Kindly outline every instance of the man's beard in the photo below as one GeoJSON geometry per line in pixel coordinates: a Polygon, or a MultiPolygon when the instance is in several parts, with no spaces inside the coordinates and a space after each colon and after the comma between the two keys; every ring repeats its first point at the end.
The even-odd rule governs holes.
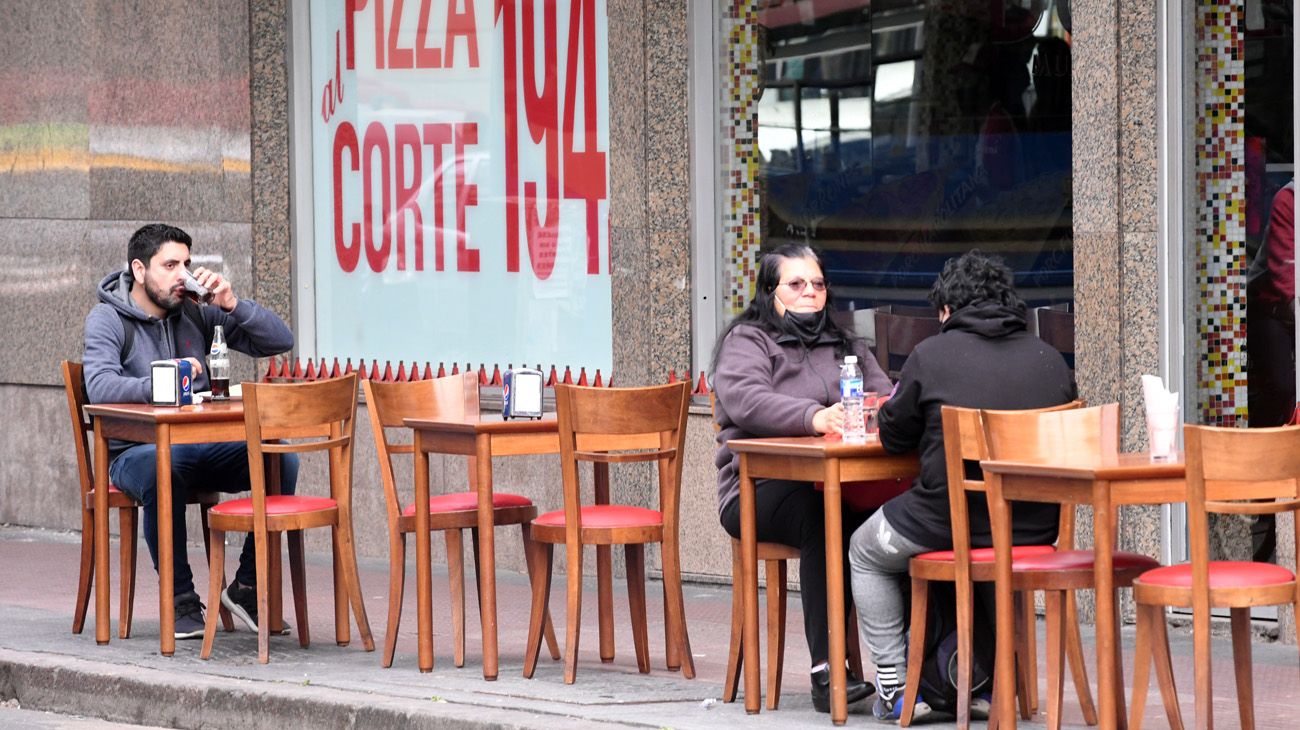
{"type": "Polygon", "coordinates": [[[181,306],[183,295],[172,295],[169,291],[165,291],[154,286],[148,277],[146,277],[144,283],[146,294],[151,301],[157,306],[167,312],[172,312],[176,310],[181,306]]]}

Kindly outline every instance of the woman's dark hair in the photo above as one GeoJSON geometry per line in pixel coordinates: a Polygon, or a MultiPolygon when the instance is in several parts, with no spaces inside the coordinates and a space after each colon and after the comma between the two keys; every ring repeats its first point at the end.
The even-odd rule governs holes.
{"type": "Polygon", "coordinates": [[[965,306],[980,302],[987,302],[1024,309],[1024,302],[1014,289],[1012,272],[1001,259],[987,256],[975,249],[959,257],[949,259],[928,294],[928,300],[938,311],[948,306],[954,312],[965,306]]]}
{"type": "MultiPolygon", "coordinates": [[[[787,243],[760,253],[755,295],[745,310],[728,323],[716,341],[710,365],[710,373],[715,372],[722,343],[735,327],[742,324],[752,324],[773,335],[794,334],[794,330],[776,310],[774,302],[776,289],[780,283],[780,268],[784,260],[810,258],[822,269],[824,276],[826,270],[821,257],[816,250],[805,244],[787,243]]],[[[833,298],[832,289],[828,280],[826,291],[826,318],[824,332],[840,341],[836,346],[836,355],[841,357],[852,352],[851,344],[856,338],[853,334],[842,329],[830,315],[833,298]]]]}

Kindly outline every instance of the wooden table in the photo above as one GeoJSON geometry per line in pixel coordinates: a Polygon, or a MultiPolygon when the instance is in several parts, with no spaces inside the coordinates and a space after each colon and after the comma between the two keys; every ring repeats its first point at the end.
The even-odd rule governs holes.
{"type": "Polygon", "coordinates": [[[498,672],[497,622],[495,568],[492,456],[559,454],[558,426],[554,412],[539,420],[504,420],[500,414],[468,414],[461,419],[407,418],[403,423],[414,431],[414,472],[417,575],[418,639],[418,661],[421,672],[431,671],[433,667],[431,569],[429,522],[429,478],[428,453],[435,453],[470,456],[470,482],[477,494],[479,546],[479,594],[483,647],[483,672],[486,680],[496,680],[498,672]]]}
{"type": "Polygon", "coordinates": [[[191,406],[154,406],[143,404],[95,404],[85,406],[86,413],[94,418],[95,484],[94,498],[96,581],[96,641],[100,644],[108,644],[110,633],[109,605],[110,597],[108,531],[108,496],[109,473],[108,440],[113,438],[143,443],[155,443],[157,450],[157,479],[156,492],[160,630],[160,648],[164,657],[173,655],[175,646],[173,601],[172,468],[171,445],[245,440],[242,400],[233,400],[219,403],[212,402],[191,406]]]}
{"type": "MultiPolygon", "coordinates": [[[[997,662],[995,677],[1014,677],[1010,512],[1007,501],[1023,501],[1091,505],[1093,512],[1099,724],[1103,730],[1126,726],[1123,683],[1119,668],[1120,648],[1112,563],[1115,540],[1116,507],[1123,505],[1163,504],[1185,502],[1184,465],[1181,453],[1166,461],[1152,461],[1147,454],[1071,455],[1068,460],[1004,461],[981,461],[986,476],[996,558],[997,626],[997,662]]],[[[996,706],[1009,709],[1002,714],[1002,720],[1015,728],[1015,682],[995,681],[996,706]]]]}
{"type": "Polygon", "coordinates": [[[760,711],[760,681],[757,588],[757,545],[755,521],[755,478],[783,479],[824,483],[827,599],[831,680],[832,722],[843,725],[847,719],[843,561],[841,482],[914,477],[920,472],[916,454],[895,455],[886,453],[878,440],[861,445],[851,445],[817,436],[805,437],[743,439],[727,441],[728,448],[740,455],[740,514],[742,561],[742,586],[744,606],[742,643],[746,710],[752,714],[760,711]]]}

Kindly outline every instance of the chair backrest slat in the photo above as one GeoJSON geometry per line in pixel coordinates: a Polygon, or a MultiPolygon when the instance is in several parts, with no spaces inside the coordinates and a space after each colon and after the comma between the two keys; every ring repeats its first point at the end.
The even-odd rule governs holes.
{"type": "MultiPolygon", "coordinates": [[[[661,396],[665,386],[589,388],[574,400],[569,415],[573,433],[612,437],[621,436],[634,437],[674,429],[679,417],[677,400],[661,396]]],[[[560,397],[568,397],[583,386],[556,385],[557,409],[560,397]]],[[[628,446],[622,448],[651,448],[647,446],[628,446]]],[[[669,384],[675,391],[678,384],[669,384]]],[[[685,386],[689,397],[689,382],[685,386]]],[[[592,448],[584,450],[606,450],[592,448]]]]}
{"type": "Polygon", "coordinates": [[[299,432],[305,437],[323,435],[328,424],[351,419],[355,412],[357,379],[354,373],[339,378],[301,383],[249,383],[258,391],[256,415],[259,429],[278,438],[299,432]]]}
{"type": "Polygon", "coordinates": [[[83,366],[81,362],[64,360],[61,365],[66,397],[73,429],[75,452],[81,491],[83,498],[92,492],[94,483],[89,442],[93,430],[89,420],[85,415],[84,408],[88,401],[84,384],[83,366]]]}
{"type": "MultiPolygon", "coordinates": [[[[1300,497],[1300,426],[1246,429],[1186,425],[1184,429],[1189,483],[1196,478],[1204,483],[1204,498],[1210,502],[1211,512],[1215,502],[1230,503],[1251,500],[1294,500],[1300,497]],[[1193,468],[1193,448],[1197,453],[1193,468]]],[[[1239,511],[1230,507],[1227,511],[1239,511]]]]}
{"type": "Polygon", "coordinates": [[[660,445],[659,431],[648,431],[635,433],[600,433],[580,432],[575,434],[575,449],[579,451],[592,452],[625,451],[658,449],[660,445]]]}
{"type": "Polygon", "coordinates": [[[634,453],[611,453],[603,451],[591,451],[575,450],[574,457],[579,460],[601,463],[631,463],[651,461],[672,457],[676,455],[676,449],[668,448],[643,451],[638,451],[634,453]]]}
{"type": "Polygon", "coordinates": [[[1031,460],[1050,457],[1068,459],[1070,454],[1118,454],[1118,403],[1093,407],[1042,412],[984,411],[983,420],[989,458],[1004,460],[1031,460]]]}

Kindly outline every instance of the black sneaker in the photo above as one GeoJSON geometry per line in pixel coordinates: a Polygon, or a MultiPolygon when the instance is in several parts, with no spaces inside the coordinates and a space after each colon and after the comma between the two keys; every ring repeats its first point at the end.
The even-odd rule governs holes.
{"type": "MultiPolygon", "coordinates": [[[[236,582],[230,584],[226,590],[221,593],[221,603],[231,614],[239,619],[252,631],[256,632],[258,628],[257,592],[255,587],[243,587],[236,582]]],[[[288,622],[282,621],[281,635],[288,634],[290,630],[288,622]]]]}
{"type": "MultiPolygon", "coordinates": [[[[905,690],[904,685],[878,685],[876,689],[876,698],[873,705],[873,715],[877,720],[887,723],[897,723],[900,719],[904,702],[905,690]]],[[[931,714],[932,708],[923,700],[919,691],[913,710],[913,722],[917,721],[931,714]]]]}
{"type": "MultiPolygon", "coordinates": [[[[818,713],[830,713],[830,674],[829,667],[825,667],[811,674],[811,695],[814,708],[818,713]]],[[[846,695],[848,704],[852,704],[870,696],[874,690],[873,686],[857,677],[851,670],[846,673],[846,695]]]]}
{"type": "Polygon", "coordinates": [[[199,596],[193,591],[189,591],[174,598],[174,638],[178,640],[194,639],[203,637],[205,626],[203,610],[204,606],[200,601],[199,596]]]}

